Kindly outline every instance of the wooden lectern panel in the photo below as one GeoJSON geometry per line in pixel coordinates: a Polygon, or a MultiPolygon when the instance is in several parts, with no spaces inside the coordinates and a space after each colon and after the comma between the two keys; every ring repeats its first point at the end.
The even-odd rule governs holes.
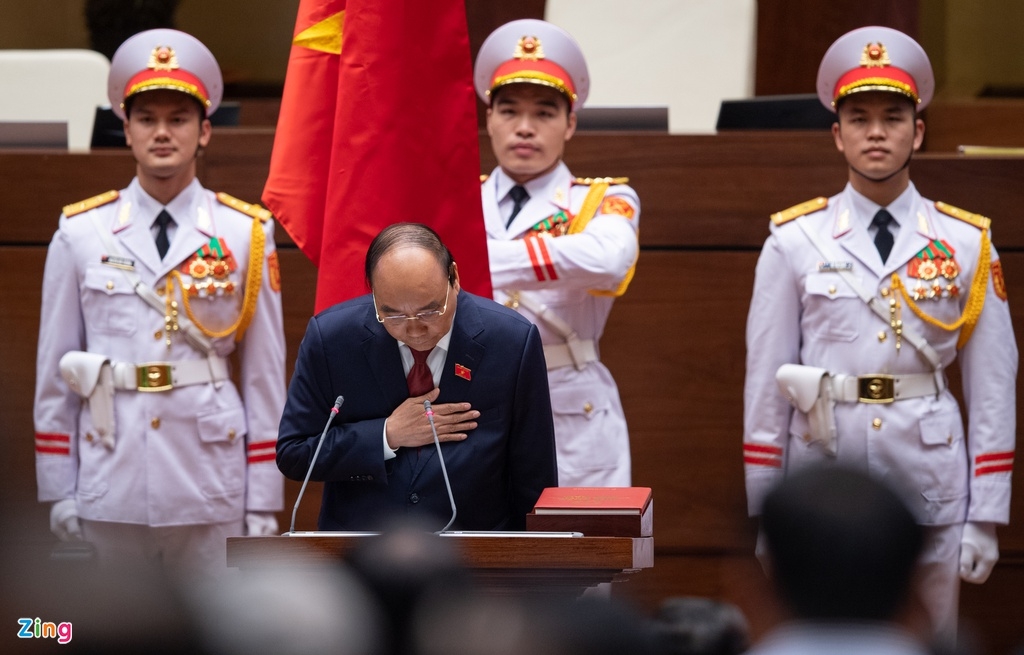
{"type": "MultiPolygon", "coordinates": [[[[469,568],[477,569],[487,568],[524,569],[535,568],[564,569],[600,569],[635,570],[653,567],[653,538],[583,537],[533,537],[525,536],[437,536],[453,542],[469,568]]],[[[364,540],[376,536],[308,536],[231,537],[227,545],[227,566],[243,568],[302,564],[344,560],[364,540]]]]}
{"type": "MultiPolygon", "coordinates": [[[[499,536],[437,536],[452,542],[481,588],[496,593],[522,592],[556,594],[578,594],[587,588],[598,584],[622,581],[642,569],[654,567],[653,538],[585,537],[563,537],[499,536]]],[[[227,540],[227,566],[245,569],[251,568],[315,566],[343,561],[365,540],[378,538],[374,536],[309,536],[232,537],[227,540]]]]}

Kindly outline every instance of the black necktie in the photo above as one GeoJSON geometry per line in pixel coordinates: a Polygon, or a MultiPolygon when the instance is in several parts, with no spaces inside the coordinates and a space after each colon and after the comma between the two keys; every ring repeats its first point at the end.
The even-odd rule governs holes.
{"type": "Polygon", "coordinates": [[[520,185],[516,185],[510,190],[508,195],[513,199],[514,205],[510,216],[507,222],[506,227],[510,226],[512,222],[529,199],[529,195],[525,188],[520,185]]]}
{"type": "Polygon", "coordinates": [[[893,246],[894,240],[893,234],[889,230],[889,224],[895,220],[890,213],[884,209],[880,209],[873,218],[871,225],[877,227],[877,232],[875,236],[874,242],[883,262],[886,262],[893,246]]]}
{"type": "Polygon", "coordinates": [[[165,210],[161,210],[160,214],[156,218],[155,223],[159,229],[155,239],[156,246],[161,259],[163,259],[169,248],[169,243],[167,227],[173,220],[169,213],[165,210]]]}

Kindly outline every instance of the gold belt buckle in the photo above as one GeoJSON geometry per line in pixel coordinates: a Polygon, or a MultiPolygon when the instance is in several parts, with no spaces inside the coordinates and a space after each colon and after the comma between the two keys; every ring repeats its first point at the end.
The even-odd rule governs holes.
{"type": "Polygon", "coordinates": [[[137,390],[141,392],[160,392],[170,390],[173,388],[171,372],[171,365],[164,363],[150,363],[140,365],[136,367],[137,377],[137,390]]]}
{"type": "Polygon", "coordinates": [[[885,404],[894,402],[894,376],[890,375],[874,375],[870,376],[858,376],[858,402],[874,404],[885,404]]]}

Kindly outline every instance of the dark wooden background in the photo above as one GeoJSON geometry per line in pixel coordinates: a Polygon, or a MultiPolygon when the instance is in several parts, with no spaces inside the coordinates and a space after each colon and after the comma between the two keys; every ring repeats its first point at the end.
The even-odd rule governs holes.
{"type": "MultiPolygon", "coordinates": [[[[603,356],[619,383],[631,433],[635,484],[654,487],[656,566],[636,576],[618,592],[647,610],[673,594],[711,596],[733,601],[745,611],[757,636],[780,618],[752,552],[756,525],[746,517],[741,449],[745,319],[758,251],[768,232],[767,214],[812,197],[836,193],[845,181],[845,169],[827,133],[802,131],[681,136],[629,133],[577,134],[566,153],[571,169],[579,176],[629,175],[642,200],[641,257],[630,292],[617,302],[601,346],[603,356]]],[[[6,437],[0,468],[0,547],[47,553],[52,545],[46,509],[35,502],[31,414],[43,260],[61,206],[107,189],[123,187],[134,171],[128,151],[98,151],[87,155],[0,151],[0,423],[6,437]]],[[[928,111],[927,151],[913,161],[913,178],[923,194],[994,218],[993,238],[1002,256],[1016,326],[1024,325],[1019,297],[1024,291],[1024,225],[1017,221],[1024,170],[1022,158],[961,158],[952,152],[958,144],[1024,145],[1024,104],[936,103],[928,111]]],[[[912,0],[821,3],[816,0],[762,0],[758,4],[758,94],[810,93],[819,58],[834,38],[857,25],[880,23],[915,32],[918,4],[912,0]]],[[[1024,641],[1024,512],[1021,501],[1024,484],[1017,479],[1011,526],[1000,531],[1002,559],[985,586],[964,585],[961,603],[965,626],[976,634],[983,653],[1006,653],[1024,641]]],[[[205,186],[256,202],[266,176],[276,114],[276,100],[243,100],[241,128],[218,129],[199,167],[205,186]]],[[[292,363],[314,301],[315,269],[279,230],[288,359],[292,363]]],[[[474,51],[493,27],[513,18],[543,15],[543,0],[497,3],[467,1],[474,51]]],[[[299,528],[314,527],[320,488],[311,484],[300,512],[299,528]]],[[[280,523],[286,527],[299,484],[289,482],[280,523]]],[[[494,165],[485,139],[481,139],[482,171],[494,165]]]]}

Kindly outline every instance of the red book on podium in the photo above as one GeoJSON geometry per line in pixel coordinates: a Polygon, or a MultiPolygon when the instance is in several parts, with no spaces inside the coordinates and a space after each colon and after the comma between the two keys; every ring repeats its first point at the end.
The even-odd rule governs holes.
{"type": "Polygon", "coordinates": [[[586,536],[649,537],[653,535],[653,500],[651,487],[554,487],[544,489],[531,513],[526,515],[526,527],[528,531],[570,531],[581,532],[586,536]]]}

